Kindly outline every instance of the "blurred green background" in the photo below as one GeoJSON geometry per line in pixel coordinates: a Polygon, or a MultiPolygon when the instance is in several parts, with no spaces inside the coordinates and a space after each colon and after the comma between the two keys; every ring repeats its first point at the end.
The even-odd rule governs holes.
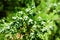
{"type": "Polygon", "coordinates": [[[0,0],[0,40],[60,40],[60,0],[0,0]]]}

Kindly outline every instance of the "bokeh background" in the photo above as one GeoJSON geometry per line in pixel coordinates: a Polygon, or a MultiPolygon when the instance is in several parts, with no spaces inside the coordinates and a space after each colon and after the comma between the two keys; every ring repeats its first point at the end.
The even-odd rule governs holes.
{"type": "Polygon", "coordinates": [[[60,0],[0,0],[0,40],[60,40],[60,0]]]}

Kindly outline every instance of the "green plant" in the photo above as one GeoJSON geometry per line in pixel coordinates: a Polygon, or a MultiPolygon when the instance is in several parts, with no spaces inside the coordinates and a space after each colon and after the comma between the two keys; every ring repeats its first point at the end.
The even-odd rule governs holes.
{"type": "Polygon", "coordinates": [[[1,36],[0,34],[0,40],[59,40],[59,36],[56,36],[59,34],[60,36],[59,32],[60,33],[58,30],[59,30],[56,24],[55,25],[55,20],[58,24],[57,20],[59,17],[58,12],[60,9],[59,10],[60,6],[58,3],[60,3],[56,0],[48,0],[50,1],[46,0],[47,1],[43,0],[36,0],[38,1],[34,0],[10,0],[11,1],[7,0],[9,1],[5,0],[7,1],[3,1],[8,3],[6,4],[10,6],[7,7],[4,3],[3,5],[5,6],[5,9],[7,13],[7,17],[5,19],[5,17],[0,20],[0,32],[1,36]],[[24,5],[25,6],[20,5],[20,3],[24,5]],[[14,5],[11,4],[13,3],[14,5]],[[56,37],[55,39],[53,38],[56,37]],[[16,1],[14,2],[12,1],[16,1]],[[13,9],[10,9],[11,8],[13,9]]]}

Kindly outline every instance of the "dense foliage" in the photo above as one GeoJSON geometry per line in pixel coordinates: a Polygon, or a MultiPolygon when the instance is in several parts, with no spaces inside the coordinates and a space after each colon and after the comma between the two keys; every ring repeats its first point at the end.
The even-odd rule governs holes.
{"type": "Polygon", "coordinates": [[[59,19],[60,15],[60,0],[2,0],[4,1],[0,0],[0,40],[60,40],[60,28],[59,30],[60,26],[60,17],[59,19]]]}

